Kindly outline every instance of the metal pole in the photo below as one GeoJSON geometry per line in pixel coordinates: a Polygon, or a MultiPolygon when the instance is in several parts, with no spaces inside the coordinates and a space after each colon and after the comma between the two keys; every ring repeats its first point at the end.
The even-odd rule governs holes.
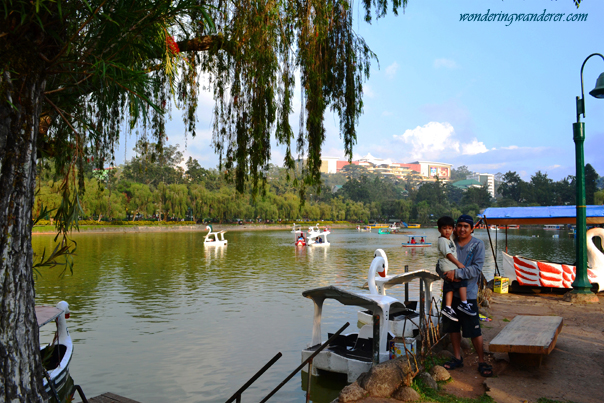
{"type": "Polygon", "coordinates": [[[572,293],[581,294],[591,294],[591,286],[587,274],[586,228],[586,208],[585,185],[584,154],[584,143],[585,135],[584,122],[577,122],[573,124],[573,138],[575,143],[576,169],[576,277],[572,285],[573,289],[572,293]]]}
{"type": "MultiPolygon", "coordinates": [[[[405,294],[405,302],[406,304],[409,300],[409,284],[407,281],[404,286],[405,294]]],[[[407,273],[409,272],[409,267],[410,266],[406,265],[404,267],[404,272],[407,273]]]]}
{"type": "Polygon", "coordinates": [[[239,403],[241,400],[241,394],[257,379],[269,368],[279,359],[281,358],[282,354],[280,351],[251,378],[225,402],[228,403],[233,402],[235,399],[239,403]]]}
{"type": "Polygon", "coordinates": [[[425,298],[424,287],[424,283],[423,279],[420,279],[419,301],[420,305],[420,322],[419,320],[420,328],[420,335],[425,325],[425,318],[424,320],[425,312],[425,298]]]}
{"type": "Polygon", "coordinates": [[[490,245],[495,263],[495,266],[497,275],[501,275],[500,274],[498,267],[497,261],[490,234],[488,222],[486,216],[482,218],[484,222],[486,227],[490,245]]]}
{"type": "Polygon", "coordinates": [[[312,359],[308,361],[308,371],[307,384],[306,403],[309,403],[310,401],[311,388],[312,368],[312,359]]]}

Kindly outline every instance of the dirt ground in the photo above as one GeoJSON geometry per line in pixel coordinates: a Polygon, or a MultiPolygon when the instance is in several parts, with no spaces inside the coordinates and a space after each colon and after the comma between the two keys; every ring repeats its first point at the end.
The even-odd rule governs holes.
{"type": "Polygon", "coordinates": [[[489,343],[509,321],[517,315],[561,316],[563,320],[563,327],[558,337],[555,348],[549,355],[544,357],[540,367],[528,367],[510,363],[506,353],[486,353],[486,360],[493,365],[495,376],[491,378],[482,378],[477,371],[477,355],[473,352],[466,352],[464,359],[464,367],[451,371],[453,381],[444,386],[447,392],[460,397],[478,397],[486,393],[499,403],[514,403],[535,402],[540,398],[581,403],[604,402],[604,293],[598,294],[600,302],[596,304],[575,304],[563,301],[563,294],[494,294],[491,306],[493,318],[492,322],[481,322],[483,328],[485,351],[489,352],[489,343]]]}

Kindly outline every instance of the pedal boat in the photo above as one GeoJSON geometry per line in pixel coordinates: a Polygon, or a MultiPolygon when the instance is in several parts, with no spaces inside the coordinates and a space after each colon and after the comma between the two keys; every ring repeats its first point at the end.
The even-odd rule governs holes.
{"type": "MultiPolygon", "coordinates": [[[[333,299],[344,305],[357,306],[372,311],[373,315],[372,325],[365,325],[356,333],[343,334],[339,336],[313,359],[312,375],[319,375],[323,372],[346,374],[348,382],[354,382],[360,374],[368,371],[372,366],[389,360],[389,353],[388,342],[394,337],[389,331],[389,319],[391,315],[406,310],[405,306],[398,300],[388,296],[349,291],[336,286],[328,286],[304,291],[301,295],[314,301],[314,314],[312,336],[312,341],[302,352],[302,363],[322,345],[321,334],[321,324],[323,304],[326,299],[333,299]]],[[[384,261],[382,257],[375,257],[376,265],[382,265],[384,261]]],[[[308,371],[307,365],[302,371],[308,371]]]]}
{"type": "Polygon", "coordinates": [[[205,237],[204,242],[204,246],[222,246],[227,245],[228,241],[224,239],[225,231],[214,232],[212,227],[213,226],[209,225],[205,227],[208,231],[205,237]]]}
{"type": "Polygon", "coordinates": [[[322,231],[319,227],[319,223],[315,227],[310,226],[307,234],[307,246],[329,246],[330,244],[327,239],[327,235],[331,232],[327,230],[322,231]]]}
{"type": "Polygon", "coordinates": [[[295,234],[294,237],[294,245],[297,246],[306,246],[306,242],[305,240],[304,233],[301,229],[301,226],[300,228],[296,228],[296,224],[294,224],[293,229],[291,232],[295,234]],[[299,238],[302,237],[302,239],[299,238]]]}
{"type": "Polygon", "coordinates": [[[409,239],[408,238],[408,242],[402,244],[403,247],[429,247],[433,244],[432,243],[426,242],[426,235],[407,235],[409,239]]]}
{"type": "Polygon", "coordinates": [[[38,306],[35,308],[38,325],[40,328],[52,322],[56,322],[56,332],[53,341],[41,349],[41,355],[44,368],[48,372],[52,388],[46,377],[43,380],[43,385],[47,394],[54,397],[53,387],[60,397],[71,391],[63,390],[66,386],[69,375],[69,366],[73,353],[73,343],[67,328],[66,318],[69,318],[69,306],[67,302],[61,301],[55,307],[47,306],[38,306]]]}
{"type": "MultiPolygon", "coordinates": [[[[368,272],[368,280],[363,286],[363,288],[368,288],[370,293],[374,295],[386,295],[386,290],[396,285],[401,285],[408,284],[416,280],[421,281],[420,289],[425,291],[425,305],[423,308],[419,305],[419,301],[406,301],[402,302],[407,310],[391,315],[389,319],[390,331],[395,337],[415,337],[419,334],[420,318],[424,316],[424,313],[431,312],[431,319],[433,323],[438,323],[440,314],[438,302],[431,304],[432,298],[432,286],[435,281],[440,280],[439,276],[426,270],[421,270],[395,275],[388,276],[388,260],[385,252],[381,249],[377,249],[374,254],[375,257],[380,256],[384,261],[384,265],[374,264],[376,259],[373,260],[368,272]]],[[[373,313],[369,310],[359,310],[357,314],[358,321],[366,325],[372,323],[373,319],[373,313]]]]}

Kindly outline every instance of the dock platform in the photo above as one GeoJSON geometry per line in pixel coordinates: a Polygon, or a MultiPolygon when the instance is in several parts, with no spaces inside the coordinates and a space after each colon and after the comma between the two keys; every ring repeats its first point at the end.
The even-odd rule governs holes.
{"type": "Polygon", "coordinates": [[[124,397],[108,392],[93,398],[87,400],[90,403],[140,403],[140,402],[124,397]]]}

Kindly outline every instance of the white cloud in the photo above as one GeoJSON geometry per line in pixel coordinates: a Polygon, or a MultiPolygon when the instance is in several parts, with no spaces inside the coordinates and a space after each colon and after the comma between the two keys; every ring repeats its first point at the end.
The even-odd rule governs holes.
{"type": "Polygon", "coordinates": [[[501,147],[501,149],[508,150],[515,150],[519,149],[519,147],[515,145],[512,145],[508,147],[501,147]]]}
{"type": "Polygon", "coordinates": [[[438,58],[440,59],[435,59],[434,63],[434,67],[437,68],[442,68],[440,67],[451,69],[457,68],[458,66],[456,62],[454,60],[450,59],[442,58],[438,58]]]}
{"type": "Polygon", "coordinates": [[[375,92],[374,92],[372,87],[368,84],[365,84],[363,87],[363,95],[369,98],[374,98],[375,96],[375,92]]]}
{"type": "Polygon", "coordinates": [[[407,152],[412,159],[434,159],[439,157],[448,153],[459,153],[460,149],[460,145],[458,141],[454,139],[454,127],[448,123],[431,122],[421,127],[419,126],[414,129],[407,130],[401,135],[393,135],[395,139],[401,141],[411,147],[407,152]]]}
{"type": "Polygon", "coordinates": [[[483,142],[479,142],[476,138],[470,143],[462,145],[462,154],[465,155],[474,155],[484,153],[490,150],[485,146],[483,142]]]}
{"type": "Polygon", "coordinates": [[[386,75],[389,79],[393,79],[395,76],[399,67],[399,65],[395,62],[389,66],[385,69],[385,73],[386,75]]]}

